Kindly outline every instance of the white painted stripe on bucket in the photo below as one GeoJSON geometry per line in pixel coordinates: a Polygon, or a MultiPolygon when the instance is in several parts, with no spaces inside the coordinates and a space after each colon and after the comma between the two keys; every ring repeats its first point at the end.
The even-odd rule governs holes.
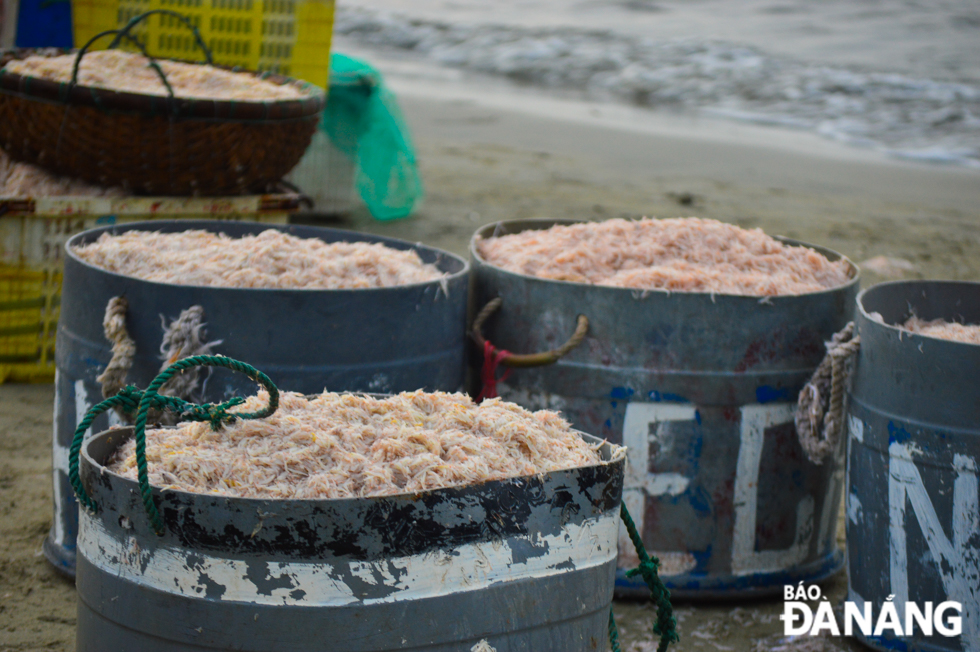
{"type": "MultiPolygon", "coordinates": [[[[691,479],[678,473],[649,473],[651,439],[662,445],[672,445],[672,442],[659,441],[665,436],[659,426],[664,423],[674,421],[695,421],[696,409],[693,405],[667,402],[629,402],[626,409],[623,431],[623,445],[627,447],[628,464],[624,482],[623,500],[633,519],[638,532],[643,536],[645,525],[646,498],[666,495],[675,496],[687,491],[691,479]]],[[[619,531],[619,545],[622,552],[619,566],[624,567],[634,567],[640,563],[624,525],[619,531]]]]}
{"type": "MultiPolygon", "coordinates": [[[[55,391],[53,418],[52,457],[52,491],[54,506],[53,528],[51,538],[56,545],[63,547],[71,544],[65,532],[65,521],[70,517],[68,510],[75,510],[75,504],[65,505],[64,492],[70,469],[70,446],[62,445],[60,427],[62,416],[62,403],[60,371],[56,370],[54,383],[55,391]]],[[[83,420],[91,406],[89,402],[84,380],[77,380],[73,384],[75,415],[74,427],[83,420]]],[[[109,410],[108,417],[110,428],[124,424],[114,410],[109,410]]],[[[86,438],[92,434],[91,427],[86,433],[86,438]]]]}
{"type": "Polygon", "coordinates": [[[52,478],[52,491],[54,506],[54,515],[52,533],[53,543],[58,546],[65,546],[65,532],[63,514],[64,508],[62,498],[62,487],[59,479],[63,473],[67,476],[68,471],[69,449],[60,445],[59,425],[61,417],[60,372],[56,370],[54,383],[55,391],[53,415],[52,478]]]}
{"type": "Polygon", "coordinates": [[[766,404],[746,405],[741,407],[740,443],[734,492],[735,513],[732,546],[732,570],[735,575],[747,575],[785,570],[802,562],[806,557],[813,532],[814,497],[806,494],[797,505],[796,530],[793,543],[788,549],[756,551],[756,531],[760,466],[766,430],[777,425],[793,422],[796,405],[785,403],[766,404]]]}
{"type": "MultiPolygon", "coordinates": [[[[88,411],[92,407],[88,400],[87,391],[83,380],[77,380],[74,384],[76,414],[75,425],[76,428],[83,420],[88,411]]],[[[86,435],[90,434],[88,431],[86,435]]]]}
{"type": "Polygon", "coordinates": [[[964,652],[977,652],[980,648],[980,570],[975,547],[969,545],[980,533],[980,483],[977,460],[961,454],[954,454],[952,468],[958,474],[953,484],[952,539],[946,537],[947,523],[941,521],[913,457],[914,445],[896,442],[889,443],[888,495],[889,499],[889,569],[890,587],[898,613],[904,613],[904,603],[915,600],[915,585],[910,593],[907,536],[912,524],[906,519],[907,505],[911,506],[932,559],[928,564],[912,558],[914,564],[935,570],[949,599],[962,605],[963,620],[962,643],[964,652]]]}
{"type": "Polygon", "coordinates": [[[242,560],[216,557],[193,550],[173,547],[142,549],[135,536],[122,541],[109,535],[99,518],[81,510],[77,550],[85,559],[107,575],[140,583],[164,592],[195,598],[216,597],[220,600],[272,605],[335,606],[400,602],[482,589],[495,584],[522,579],[548,577],[605,564],[615,559],[618,527],[618,510],[576,525],[567,525],[559,536],[533,536],[534,547],[547,547],[544,555],[515,561],[511,548],[501,542],[469,544],[452,549],[373,562],[350,562],[338,573],[331,564],[308,562],[266,562],[265,576],[278,587],[262,590],[249,577],[256,572],[242,560]],[[390,587],[393,591],[380,598],[357,599],[351,588],[336,578],[351,575],[368,584],[390,587]]]}
{"type": "Polygon", "coordinates": [[[864,435],[864,426],[863,421],[852,415],[849,415],[847,421],[847,431],[851,438],[855,440],[863,443],[864,435]]]}

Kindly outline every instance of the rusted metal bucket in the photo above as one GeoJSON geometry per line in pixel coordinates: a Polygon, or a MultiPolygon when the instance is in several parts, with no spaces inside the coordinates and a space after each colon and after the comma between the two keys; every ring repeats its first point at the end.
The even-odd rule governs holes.
{"type": "Polygon", "coordinates": [[[906,603],[915,604],[920,611],[951,601],[961,604],[961,621],[961,635],[947,637],[935,628],[930,636],[918,624],[913,632],[882,631],[880,636],[858,633],[859,640],[879,650],[980,651],[980,490],[978,484],[980,449],[980,346],[922,336],[896,328],[914,314],[922,319],[980,323],[980,283],[932,281],[903,281],[880,284],[863,291],[858,298],[857,323],[861,339],[848,411],[848,488],[847,499],[848,597],[860,610],[869,602],[876,622],[887,600],[894,604],[902,626],[906,627],[906,603]],[[871,317],[878,312],[884,323],[871,317]]]}
{"type": "MultiPolygon", "coordinates": [[[[674,596],[703,598],[772,593],[791,582],[820,580],[839,570],[844,558],[835,541],[837,516],[843,487],[843,450],[820,466],[808,461],[798,442],[793,419],[797,395],[825,354],[824,342],[850,320],[859,283],[856,267],[851,281],[840,288],[803,295],[764,298],[602,287],[536,278],[505,271],[482,260],[476,249],[476,239],[574,222],[566,220],[518,220],[481,227],[471,243],[471,312],[495,298],[503,299],[499,311],[488,319],[483,332],[496,348],[521,353],[555,349],[576,329],[582,313],[589,319],[586,339],[553,365],[514,370],[499,387],[500,396],[529,408],[558,409],[578,428],[630,448],[623,500],[639,526],[646,548],[662,560],[661,575],[674,596]]],[[[644,585],[618,574],[618,596],[646,597],[644,585]]],[[[636,565],[631,546],[621,537],[621,569],[636,565]]],[[[819,247],[811,247],[834,260],[841,255],[819,247]]]]}
{"type": "MultiPolygon", "coordinates": [[[[235,222],[181,220],[134,223],[84,231],[68,241],[56,354],[57,371],[53,444],[54,476],[54,523],[44,546],[45,555],[60,572],[74,574],[77,507],[68,478],[68,449],[77,423],[90,407],[103,399],[97,378],[111,359],[111,345],[104,335],[102,322],[107,303],[114,296],[125,296],[129,303],[125,324],[138,349],[127,382],[145,387],[160,370],[161,314],[171,319],[194,304],[203,307],[209,340],[223,340],[213,351],[234,358],[246,358],[261,366],[282,390],[311,394],[324,391],[398,392],[418,389],[456,391],[463,387],[465,371],[465,317],[469,264],[451,253],[398,240],[334,229],[235,222]],[[118,233],[135,229],[168,232],[202,229],[235,237],[254,234],[273,227],[302,238],[380,243],[396,249],[415,249],[424,262],[435,264],[448,275],[441,281],[394,287],[346,290],[276,290],[182,286],[145,281],[105,271],[79,260],[71,247],[97,239],[103,232],[118,233]]],[[[218,369],[204,386],[202,401],[216,401],[255,391],[249,379],[218,369]]],[[[103,415],[93,424],[93,433],[107,428],[111,422],[103,415]]]]}
{"type": "Polygon", "coordinates": [[[499,652],[553,650],[567,652],[605,651],[616,564],[617,536],[625,460],[604,443],[599,449],[604,461],[599,465],[462,487],[375,498],[324,500],[263,500],[152,490],[165,526],[165,535],[157,537],[145,513],[137,483],[107,471],[102,465],[133,432],[128,427],[95,435],[83,445],[80,471],[85,488],[101,509],[95,514],[81,509],[78,552],[78,652],[117,650],[160,652],[213,650],[355,652],[409,649],[421,652],[467,652],[483,638],[499,652]]]}

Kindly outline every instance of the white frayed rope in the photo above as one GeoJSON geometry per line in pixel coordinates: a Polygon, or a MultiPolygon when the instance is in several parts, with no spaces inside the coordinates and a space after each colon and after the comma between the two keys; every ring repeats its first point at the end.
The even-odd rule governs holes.
{"type": "Polygon", "coordinates": [[[810,380],[800,392],[795,417],[795,423],[800,444],[810,461],[818,465],[837,449],[844,426],[844,400],[848,382],[853,368],[853,361],[860,348],[860,337],[855,334],[855,323],[850,321],[844,329],[837,333],[826,343],[827,353],[810,380]]]}

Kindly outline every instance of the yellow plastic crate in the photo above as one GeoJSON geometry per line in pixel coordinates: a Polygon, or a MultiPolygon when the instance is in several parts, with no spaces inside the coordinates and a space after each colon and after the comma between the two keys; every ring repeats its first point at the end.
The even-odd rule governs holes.
{"type": "MultiPolygon", "coordinates": [[[[215,63],[252,70],[269,71],[308,81],[327,89],[334,13],[334,0],[72,0],[74,40],[76,47],[80,47],[99,32],[123,27],[133,17],[150,10],[165,9],[187,16],[195,26],[210,49],[215,63]]],[[[205,56],[196,47],[192,32],[173,16],[157,14],[147,18],[131,31],[146,45],[151,55],[163,58],[203,61],[205,56]]],[[[106,37],[95,45],[95,49],[107,47],[112,38],[106,37]]]]}
{"type": "Polygon", "coordinates": [[[67,240],[77,233],[100,225],[157,219],[205,219],[244,220],[268,223],[286,223],[289,215],[298,208],[299,197],[294,195],[264,195],[226,198],[103,198],[69,197],[29,199],[0,197],[0,381],[50,382],[55,375],[54,350],[59,315],[64,249],[67,240]]]}

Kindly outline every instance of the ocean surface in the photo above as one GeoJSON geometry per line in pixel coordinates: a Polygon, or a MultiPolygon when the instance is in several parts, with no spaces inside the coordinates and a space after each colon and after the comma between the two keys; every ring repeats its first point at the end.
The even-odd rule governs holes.
{"type": "Polygon", "coordinates": [[[355,4],[338,3],[335,31],[338,51],[348,42],[365,51],[507,79],[522,86],[586,99],[630,104],[652,111],[699,115],[814,132],[830,139],[907,159],[980,168],[980,0],[380,0],[362,0],[355,4]]]}

